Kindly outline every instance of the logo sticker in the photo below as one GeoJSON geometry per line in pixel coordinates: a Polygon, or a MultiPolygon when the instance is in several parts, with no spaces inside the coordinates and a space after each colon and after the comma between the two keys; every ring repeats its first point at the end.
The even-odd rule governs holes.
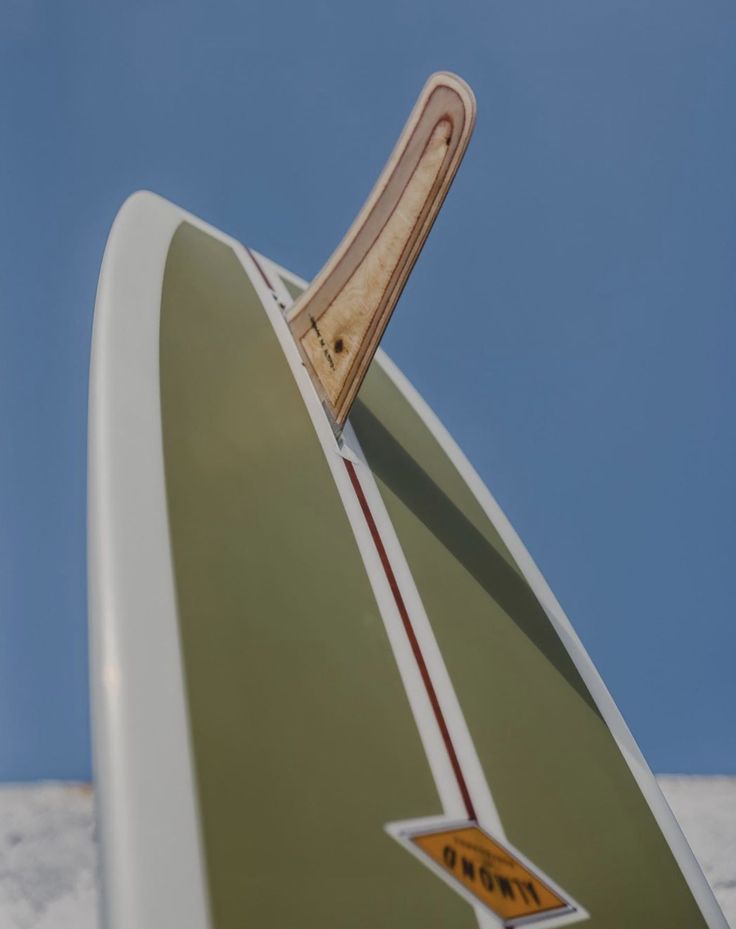
{"type": "Polygon", "coordinates": [[[501,921],[503,926],[510,927],[550,920],[555,916],[557,925],[586,918],[588,914],[552,881],[507,842],[496,839],[473,821],[456,822],[434,819],[387,824],[386,829],[391,835],[473,905],[481,904],[501,921]]]}

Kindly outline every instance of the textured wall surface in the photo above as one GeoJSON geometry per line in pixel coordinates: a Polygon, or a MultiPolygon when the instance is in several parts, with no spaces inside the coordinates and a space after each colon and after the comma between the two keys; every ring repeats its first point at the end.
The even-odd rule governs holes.
{"type": "MultiPolygon", "coordinates": [[[[0,785],[0,929],[98,929],[95,832],[92,788],[87,785],[60,783],[0,785]]],[[[736,929],[736,777],[661,776],[659,782],[708,878],[731,925],[736,929]]]]}

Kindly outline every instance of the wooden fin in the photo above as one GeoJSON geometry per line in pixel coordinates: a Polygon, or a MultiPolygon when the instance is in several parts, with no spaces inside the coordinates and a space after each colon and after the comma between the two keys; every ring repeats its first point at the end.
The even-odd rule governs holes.
{"type": "Polygon", "coordinates": [[[387,324],[462,159],[475,123],[475,98],[469,87],[455,75],[440,71],[428,79],[391,156],[370,195],[342,242],[288,315],[288,322],[315,387],[338,430],[343,426],[387,324]]]}

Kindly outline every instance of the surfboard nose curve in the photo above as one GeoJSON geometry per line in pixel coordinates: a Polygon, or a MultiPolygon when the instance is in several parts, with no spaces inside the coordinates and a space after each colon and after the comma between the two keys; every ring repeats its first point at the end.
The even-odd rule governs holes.
{"type": "Polygon", "coordinates": [[[116,226],[142,214],[148,212],[164,203],[170,204],[165,198],[144,187],[129,194],[118,209],[115,215],[111,228],[110,236],[116,226]]]}

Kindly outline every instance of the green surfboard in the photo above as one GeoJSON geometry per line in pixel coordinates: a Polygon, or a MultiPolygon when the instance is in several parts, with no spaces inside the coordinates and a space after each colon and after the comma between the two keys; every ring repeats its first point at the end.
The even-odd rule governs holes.
{"type": "Polygon", "coordinates": [[[300,279],[152,194],[141,193],[126,202],[111,232],[98,290],[90,392],[90,617],[96,772],[103,866],[104,924],[109,929],[286,927],[448,927],[587,924],[598,929],[726,927],[713,896],[631,736],[566,618],[495,502],[452,440],[395,366],[379,351],[339,439],[323,411],[282,314],[305,285],[300,279]]]}

